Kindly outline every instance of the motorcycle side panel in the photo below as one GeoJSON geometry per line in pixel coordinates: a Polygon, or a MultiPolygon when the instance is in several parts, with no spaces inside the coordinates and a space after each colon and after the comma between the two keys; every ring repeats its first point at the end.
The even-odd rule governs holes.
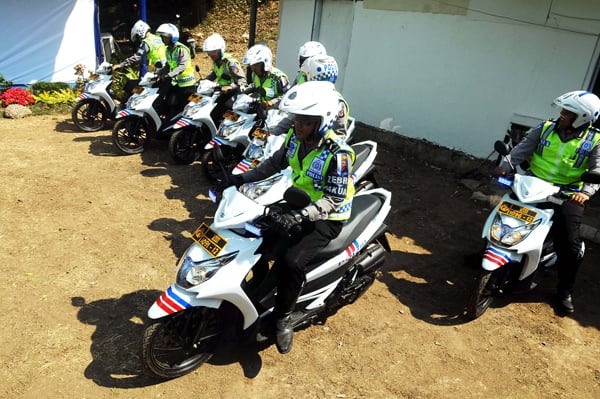
{"type": "Polygon", "coordinates": [[[381,209],[375,218],[371,220],[365,229],[344,251],[318,267],[307,274],[307,281],[313,280],[330,273],[335,269],[346,263],[355,256],[375,238],[374,235],[378,232],[379,228],[383,223],[390,210],[391,193],[385,189],[377,188],[379,189],[367,190],[361,192],[356,196],[377,193],[381,194],[385,199],[381,209]]]}

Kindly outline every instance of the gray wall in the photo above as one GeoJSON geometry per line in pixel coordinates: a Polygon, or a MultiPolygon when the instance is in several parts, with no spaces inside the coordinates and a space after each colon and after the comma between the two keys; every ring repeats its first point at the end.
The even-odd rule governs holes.
{"type": "Polygon", "coordinates": [[[434,8],[441,3],[434,1],[406,1],[372,0],[358,1],[326,0],[322,2],[321,24],[313,30],[314,0],[281,0],[280,33],[277,51],[277,65],[291,76],[296,75],[298,47],[307,40],[320,40],[338,61],[342,73],[337,85],[351,106],[351,114],[363,123],[414,138],[421,138],[480,157],[486,156],[491,150],[493,141],[503,136],[511,121],[533,124],[539,119],[556,116],[558,111],[548,106],[555,97],[570,90],[587,89],[593,79],[598,56],[600,24],[600,1],[572,0],[456,0],[461,7],[434,8]]]}

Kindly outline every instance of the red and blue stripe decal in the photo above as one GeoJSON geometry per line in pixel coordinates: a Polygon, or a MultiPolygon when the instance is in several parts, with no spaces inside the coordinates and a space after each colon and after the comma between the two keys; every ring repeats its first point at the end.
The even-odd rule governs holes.
{"type": "Polygon", "coordinates": [[[510,262],[511,261],[510,257],[506,254],[493,247],[488,247],[485,252],[483,256],[484,260],[486,260],[500,267],[510,262]]]}
{"type": "Polygon", "coordinates": [[[86,93],[85,92],[81,93],[78,97],[80,99],[84,99],[89,98],[89,95],[86,93]]]}
{"type": "Polygon", "coordinates": [[[175,124],[175,126],[182,127],[180,128],[186,127],[191,125],[191,123],[188,119],[184,118],[180,118],[175,124]]]}
{"type": "Polygon", "coordinates": [[[123,117],[131,115],[131,112],[129,110],[125,109],[123,110],[121,110],[117,115],[117,117],[123,117]]]}
{"type": "Polygon", "coordinates": [[[183,298],[179,296],[173,291],[172,287],[169,287],[156,301],[157,306],[159,307],[168,314],[175,313],[192,307],[192,305],[183,298]]]}
{"type": "Polygon", "coordinates": [[[241,162],[237,164],[234,170],[237,170],[242,172],[242,173],[247,171],[250,170],[252,162],[247,160],[242,160],[241,162]]]}
{"type": "Polygon", "coordinates": [[[347,247],[345,251],[348,256],[351,257],[352,257],[357,254],[360,248],[360,246],[359,244],[356,240],[352,242],[349,247],[347,247]]]}

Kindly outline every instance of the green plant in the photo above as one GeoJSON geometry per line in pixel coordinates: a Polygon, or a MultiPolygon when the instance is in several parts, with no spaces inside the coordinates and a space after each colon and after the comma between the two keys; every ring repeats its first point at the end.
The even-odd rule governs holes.
{"type": "Polygon", "coordinates": [[[25,89],[21,88],[9,88],[0,94],[0,105],[7,106],[13,104],[17,104],[25,106],[35,103],[34,95],[29,91],[25,89]]]}
{"type": "Polygon", "coordinates": [[[12,81],[5,80],[2,74],[0,74],[0,93],[12,86],[12,81]]]}
{"type": "Polygon", "coordinates": [[[138,75],[135,70],[130,67],[113,72],[112,79],[113,79],[112,86],[112,90],[116,97],[120,99],[125,98],[125,92],[124,87],[128,80],[137,80],[139,79],[138,75]]]}
{"type": "Polygon", "coordinates": [[[30,89],[34,95],[43,92],[57,92],[66,89],[70,89],[69,84],[62,82],[49,82],[41,81],[35,83],[30,86],[30,89]]]}
{"type": "Polygon", "coordinates": [[[56,91],[47,91],[41,92],[34,96],[36,101],[50,105],[65,104],[72,104],[75,100],[77,96],[74,91],[70,88],[67,88],[56,91]]]}

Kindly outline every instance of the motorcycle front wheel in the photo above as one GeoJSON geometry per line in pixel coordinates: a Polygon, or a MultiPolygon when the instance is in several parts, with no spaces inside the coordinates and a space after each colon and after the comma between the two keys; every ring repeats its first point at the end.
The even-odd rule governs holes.
{"type": "Polygon", "coordinates": [[[150,376],[165,379],[177,378],[193,371],[210,359],[214,353],[222,332],[222,320],[219,310],[210,308],[198,307],[181,312],[157,321],[147,327],[142,340],[141,357],[144,369],[150,376]]]}
{"type": "Polygon", "coordinates": [[[491,286],[491,281],[493,273],[492,271],[482,270],[476,280],[476,284],[467,305],[467,316],[471,319],[475,319],[481,316],[489,307],[492,303],[494,298],[493,295],[493,290],[491,286]]]}
{"type": "MultiPolygon", "coordinates": [[[[222,180],[223,176],[223,172],[219,163],[215,161],[212,149],[204,152],[201,156],[202,167],[205,174],[208,179],[213,182],[218,182],[222,180]]],[[[227,174],[231,173],[235,167],[242,159],[241,154],[243,150],[238,150],[238,147],[233,147],[226,145],[222,145],[220,148],[224,157],[223,166],[227,174]]]]}
{"type": "Polygon", "coordinates": [[[127,155],[137,154],[143,152],[148,145],[150,141],[148,129],[143,119],[135,115],[131,115],[118,120],[115,124],[112,134],[112,139],[114,146],[118,149],[120,153],[127,155]]]}
{"type": "Polygon", "coordinates": [[[89,132],[93,132],[101,130],[106,126],[106,122],[109,115],[109,112],[103,103],[95,99],[89,98],[78,101],[72,109],[72,119],[77,128],[83,131],[89,132]]]}
{"type": "Polygon", "coordinates": [[[210,136],[203,138],[202,132],[195,128],[186,128],[188,129],[176,130],[171,136],[169,142],[169,152],[175,163],[182,165],[188,165],[196,161],[200,156],[200,154],[204,147],[208,142],[210,136]]]}

